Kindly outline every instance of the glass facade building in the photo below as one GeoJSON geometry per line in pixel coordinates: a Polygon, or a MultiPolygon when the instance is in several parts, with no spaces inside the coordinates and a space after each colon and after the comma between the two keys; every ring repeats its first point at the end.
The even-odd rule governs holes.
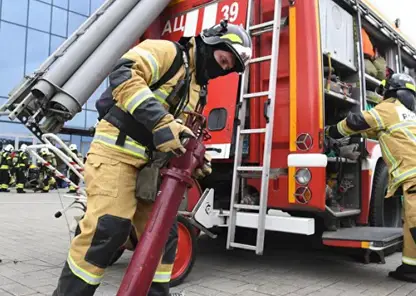
{"type": "MultiPolygon", "coordinates": [[[[0,0],[0,106],[5,103],[9,93],[21,80],[25,75],[33,73],[46,59],[51,54],[87,19],[90,14],[100,7],[105,0],[0,0]]],[[[95,124],[97,117],[97,113],[95,109],[95,102],[105,88],[108,82],[104,81],[84,106],[82,112],[78,113],[72,120],[66,123],[65,127],[75,130],[74,134],[59,134],[65,142],[77,144],[78,148],[83,155],[87,152],[92,138],[80,135],[77,131],[87,130],[95,124]]],[[[25,126],[16,121],[10,122],[6,116],[1,116],[0,121],[0,142],[5,143],[13,143],[17,149],[22,142],[31,144],[37,141],[25,126]]]]}

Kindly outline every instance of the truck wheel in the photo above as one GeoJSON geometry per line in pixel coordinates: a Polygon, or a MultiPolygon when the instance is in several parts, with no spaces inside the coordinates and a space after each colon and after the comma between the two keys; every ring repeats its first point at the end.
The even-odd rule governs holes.
{"type": "Polygon", "coordinates": [[[401,206],[402,208],[400,196],[393,196],[386,199],[385,196],[387,192],[388,182],[388,168],[384,162],[384,160],[377,164],[376,169],[374,174],[372,192],[370,206],[370,213],[369,218],[370,226],[383,227],[402,227],[401,206]]]}
{"type": "Polygon", "coordinates": [[[174,287],[182,283],[191,271],[193,267],[196,258],[197,238],[195,228],[187,219],[181,215],[177,215],[178,227],[178,242],[177,251],[175,259],[170,283],[170,287],[174,287]]]}

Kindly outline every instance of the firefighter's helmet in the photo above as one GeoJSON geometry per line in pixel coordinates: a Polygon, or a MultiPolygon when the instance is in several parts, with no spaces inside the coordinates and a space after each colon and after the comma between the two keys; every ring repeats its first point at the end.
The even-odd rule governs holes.
{"type": "Polygon", "coordinates": [[[201,38],[204,43],[212,46],[219,45],[224,45],[235,55],[236,59],[235,72],[243,73],[250,60],[252,56],[252,42],[250,37],[246,30],[241,26],[229,24],[227,20],[223,20],[221,23],[207,29],[204,29],[201,34],[201,38]]]}
{"type": "Polygon", "coordinates": [[[49,149],[46,147],[44,147],[40,149],[40,154],[44,155],[48,155],[49,153],[49,149]]]}
{"type": "Polygon", "coordinates": [[[387,96],[385,95],[391,95],[391,92],[394,91],[403,90],[407,90],[411,92],[412,94],[416,96],[416,85],[415,81],[410,75],[402,73],[395,73],[388,77],[382,81],[381,85],[379,85],[378,90],[377,92],[385,97],[387,96]]]}
{"type": "Polygon", "coordinates": [[[69,147],[70,150],[72,151],[76,151],[77,149],[77,145],[75,144],[71,144],[69,147]]]}
{"type": "Polygon", "coordinates": [[[9,144],[3,149],[8,152],[12,152],[14,149],[13,145],[9,144]]]}
{"type": "Polygon", "coordinates": [[[20,151],[23,152],[25,152],[27,149],[27,145],[26,144],[22,144],[20,147],[20,151]]]}

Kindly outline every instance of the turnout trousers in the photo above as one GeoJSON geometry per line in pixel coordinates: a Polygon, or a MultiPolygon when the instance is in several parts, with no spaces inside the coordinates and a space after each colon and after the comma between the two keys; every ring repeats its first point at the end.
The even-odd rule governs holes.
{"type": "MultiPolygon", "coordinates": [[[[124,163],[116,159],[90,153],[87,158],[84,172],[87,196],[87,208],[84,218],[79,222],[80,232],[72,241],[70,249],[56,289],[52,295],[57,296],[81,296],[93,295],[98,287],[106,269],[116,251],[125,244],[133,227],[139,240],[144,229],[148,218],[152,209],[152,205],[141,201],[135,197],[136,179],[139,169],[132,165],[124,163]]],[[[170,236],[165,246],[164,254],[161,259],[157,269],[148,296],[169,296],[169,284],[177,246],[177,226],[176,221],[171,229],[170,236]]]]}
{"type": "Polygon", "coordinates": [[[402,264],[394,271],[389,273],[390,276],[397,279],[410,282],[416,282],[416,185],[413,181],[411,184],[405,184],[403,187],[403,219],[404,223],[403,226],[403,241],[402,264]]]}
{"type": "Polygon", "coordinates": [[[22,190],[24,189],[26,183],[25,168],[23,167],[18,167],[16,171],[16,188],[22,190]]]}
{"type": "Polygon", "coordinates": [[[0,169],[0,189],[3,191],[8,190],[9,186],[10,178],[9,173],[9,169],[0,169]]]}

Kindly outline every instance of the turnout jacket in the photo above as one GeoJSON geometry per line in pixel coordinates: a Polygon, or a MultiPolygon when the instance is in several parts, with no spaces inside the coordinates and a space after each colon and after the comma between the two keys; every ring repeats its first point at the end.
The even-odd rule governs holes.
{"type": "MultiPolygon", "coordinates": [[[[135,120],[144,124],[149,131],[167,114],[170,107],[166,99],[179,80],[185,78],[185,68],[183,64],[178,72],[167,82],[152,92],[149,87],[156,82],[168,71],[176,56],[176,47],[172,42],[165,40],[153,40],[149,39],[142,42],[125,53],[118,62],[109,76],[113,97],[118,107],[132,115],[135,120]]],[[[103,118],[97,125],[89,153],[94,153],[110,157],[138,167],[142,165],[143,161],[148,161],[149,157],[146,152],[146,148],[140,143],[127,136],[123,147],[115,144],[120,130],[103,118]]],[[[195,39],[191,38],[189,48],[189,68],[191,80],[189,90],[189,102],[185,110],[193,111],[199,100],[200,85],[196,83],[195,68],[195,39]]]]}
{"type": "Polygon", "coordinates": [[[329,127],[327,133],[330,137],[339,138],[355,134],[360,133],[365,137],[378,140],[380,144],[383,158],[389,169],[389,182],[388,191],[386,197],[390,197],[395,193],[397,189],[403,185],[403,192],[416,184],[416,158],[414,152],[416,149],[416,114],[407,108],[397,98],[390,98],[383,101],[370,110],[359,113],[351,113],[343,120],[336,125],[329,127]]]}

